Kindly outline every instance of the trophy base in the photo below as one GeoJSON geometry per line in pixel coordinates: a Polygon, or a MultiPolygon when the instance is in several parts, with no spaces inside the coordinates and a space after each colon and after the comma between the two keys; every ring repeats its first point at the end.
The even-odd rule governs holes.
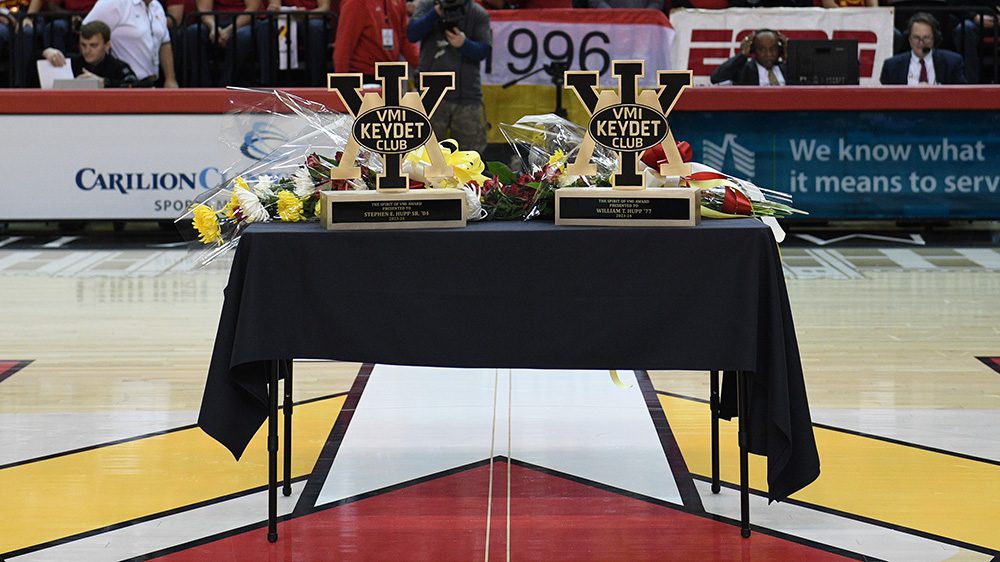
{"type": "Polygon", "coordinates": [[[394,192],[367,190],[361,191],[321,191],[321,221],[326,230],[403,229],[430,228],[453,228],[466,226],[465,209],[467,205],[465,191],[458,189],[421,189],[394,192]]]}
{"type": "Polygon", "coordinates": [[[607,188],[562,188],[555,191],[555,224],[560,225],[601,226],[632,226],[689,227],[700,223],[700,190],[688,188],[652,188],[630,191],[607,188]]]}

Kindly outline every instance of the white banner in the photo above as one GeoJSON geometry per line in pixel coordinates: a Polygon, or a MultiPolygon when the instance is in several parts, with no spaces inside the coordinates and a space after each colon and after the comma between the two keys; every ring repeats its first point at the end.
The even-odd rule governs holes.
{"type": "MultiPolygon", "coordinates": [[[[600,70],[602,85],[615,85],[610,76],[611,60],[645,60],[647,73],[640,84],[649,88],[655,85],[655,70],[670,70],[670,46],[675,33],[664,13],[654,10],[611,9],[597,10],[551,9],[547,10],[511,10],[490,12],[493,37],[491,58],[483,63],[483,85],[500,85],[524,76],[554,61],[567,61],[568,70],[600,70]]],[[[521,80],[518,84],[552,85],[552,76],[542,71],[521,80]]]]}
{"type": "Polygon", "coordinates": [[[300,124],[292,120],[276,120],[269,114],[236,118],[223,114],[187,115],[0,115],[0,153],[7,164],[0,182],[0,220],[121,219],[172,219],[182,214],[196,197],[220,183],[230,163],[238,172],[282,144],[293,131],[282,131],[283,126],[299,128],[300,124]],[[230,148],[219,141],[221,133],[234,140],[230,148]]]}
{"type": "Polygon", "coordinates": [[[738,53],[740,40],[757,29],[766,28],[780,31],[790,39],[858,39],[861,85],[877,84],[883,61],[892,56],[893,38],[893,10],[889,8],[771,8],[765,9],[732,8],[721,10],[673,10],[669,17],[676,31],[676,40],[671,50],[673,58],[672,68],[690,68],[693,72],[695,85],[708,85],[711,72],[723,62],[738,53]]]}

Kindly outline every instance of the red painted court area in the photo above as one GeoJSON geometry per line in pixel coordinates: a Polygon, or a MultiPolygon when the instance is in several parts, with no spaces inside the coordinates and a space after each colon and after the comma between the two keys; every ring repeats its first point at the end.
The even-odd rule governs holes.
{"type": "MultiPolygon", "coordinates": [[[[511,467],[510,520],[510,560],[583,561],[618,561],[713,560],[726,561],[845,560],[841,556],[756,532],[747,541],[741,538],[737,527],[516,465],[511,467]]],[[[317,512],[279,524],[279,542],[268,544],[265,529],[257,529],[159,558],[171,561],[325,561],[329,560],[464,561],[485,558],[486,517],[489,469],[486,465],[317,512]]],[[[507,463],[495,463],[489,559],[507,560],[507,463]]]]}

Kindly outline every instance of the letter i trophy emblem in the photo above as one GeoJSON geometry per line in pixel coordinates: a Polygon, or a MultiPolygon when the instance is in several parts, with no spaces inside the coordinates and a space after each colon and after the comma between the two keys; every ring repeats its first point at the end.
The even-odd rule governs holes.
{"type": "Polygon", "coordinates": [[[401,170],[405,155],[426,145],[431,165],[424,171],[427,178],[451,177],[453,170],[446,162],[429,120],[448,91],[454,89],[454,72],[420,73],[420,92],[405,92],[408,74],[406,62],[376,63],[376,76],[382,84],[381,94],[374,92],[361,93],[363,75],[358,73],[328,75],[328,90],[336,92],[350,114],[355,117],[351,133],[338,166],[331,169],[331,179],[354,179],[362,177],[356,161],[362,149],[379,155],[384,169],[376,176],[376,190],[340,191],[321,192],[321,221],[327,229],[437,228],[465,226],[465,209],[467,205],[464,190],[444,188],[409,190],[409,177],[401,170]]]}
{"type": "Polygon", "coordinates": [[[592,117],[575,159],[565,170],[566,175],[596,176],[597,168],[591,161],[597,144],[617,154],[618,166],[611,178],[612,188],[563,188],[556,191],[556,224],[576,225],[657,226],[692,226],[700,222],[700,197],[698,191],[690,188],[646,188],[644,174],[639,171],[639,160],[643,152],[659,144],[668,160],[661,164],[658,171],[662,176],[685,176],[690,174],[691,166],[682,160],[667,119],[680,96],[692,83],[692,71],[657,71],[658,91],[640,90],[639,81],[645,73],[645,62],[638,60],[614,60],[611,73],[618,78],[619,91],[605,90],[598,92],[599,73],[595,71],[566,71],[565,77],[566,88],[573,90],[592,117]]]}

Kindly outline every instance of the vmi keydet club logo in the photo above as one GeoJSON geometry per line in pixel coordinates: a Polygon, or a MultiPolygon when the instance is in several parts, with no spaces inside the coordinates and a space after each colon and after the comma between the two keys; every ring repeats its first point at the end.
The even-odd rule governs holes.
{"type": "Polygon", "coordinates": [[[339,166],[330,171],[333,179],[350,179],[360,177],[361,169],[354,166],[360,146],[383,156],[384,173],[377,176],[377,190],[404,190],[408,188],[408,178],[401,170],[402,156],[427,144],[431,164],[426,175],[430,178],[449,176],[450,172],[433,132],[428,117],[434,113],[445,93],[454,88],[454,75],[450,73],[420,73],[420,94],[413,92],[400,96],[407,78],[407,63],[379,63],[376,68],[376,76],[383,84],[381,96],[372,92],[360,96],[363,74],[332,74],[328,76],[328,89],[337,92],[351,114],[357,116],[352,131],[339,166]]]}
{"type": "Polygon", "coordinates": [[[619,93],[607,89],[598,93],[599,73],[595,71],[566,71],[565,76],[566,87],[573,90],[591,115],[590,124],[575,161],[567,168],[566,173],[572,175],[596,175],[596,166],[590,163],[596,143],[618,153],[619,164],[617,172],[612,178],[612,185],[617,189],[644,189],[644,176],[637,171],[637,162],[642,152],[658,144],[662,146],[668,162],[660,165],[659,174],[669,176],[689,175],[691,165],[683,163],[667,121],[667,117],[685,88],[690,87],[692,80],[692,71],[661,71],[657,73],[659,89],[655,93],[650,90],[639,92],[638,84],[644,73],[644,61],[613,61],[612,73],[619,80],[619,93]]]}

